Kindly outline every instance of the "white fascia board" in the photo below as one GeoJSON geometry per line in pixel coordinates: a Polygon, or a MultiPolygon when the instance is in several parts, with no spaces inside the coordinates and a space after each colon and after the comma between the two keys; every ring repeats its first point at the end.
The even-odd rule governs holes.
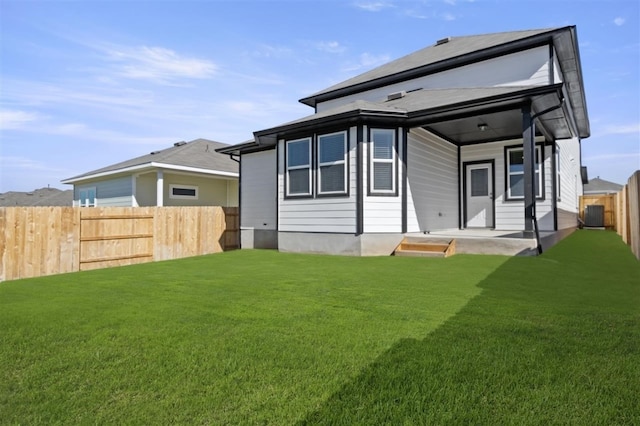
{"type": "Polygon", "coordinates": [[[76,183],[99,178],[126,173],[133,173],[156,168],[167,170],[171,170],[203,174],[217,176],[232,177],[239,178],[239,173],[220,171],[208,169],[170,164],[152,162],[134,166],[87,175],[81,177],[62,180],[61,183],[66,184],[74,184],[76,183]]]}

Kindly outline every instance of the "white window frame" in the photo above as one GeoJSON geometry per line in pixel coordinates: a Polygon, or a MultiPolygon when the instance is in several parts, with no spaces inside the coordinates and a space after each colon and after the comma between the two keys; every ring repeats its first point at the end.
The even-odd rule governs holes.
{"type": "Polygon", "coordinates": [[[376,128],[372,128],[370,132],[370,145],[369,166],[370,194],[390,195],[396,195],[397,179],[396,164],[397,150],[396,129],[376,128]],[[390,159],[382,158],[375,159],[375,138],[374,134],[377,132],[391,133],[392,137],[392,148],[391,150],[392,154],[390,159]],[[392,165],[391,178],[391,189],[376,189],[375,184],[374,171],[376,163],[389,163],[392,165]]]}
{"type": "Polygon", "coordinates": [[[169,184],[169,198],[172,199],[195,200],[199,200],[199,190],[198,186],[178,184],[169,184]],[[180,189],[195,190],[195,196],[187,195],[174,195],[174,189],[180,189]]]}
{"type": "Polygon", "coordinates": [[[318,178],[317,176],[318,184],[318,195],[342,195],[347,193],[348,170],[347,165],[347,156],[348,152],[347,145],[347,131],[337,132],[319,135],[317,137],[317,144],[318,178]],[[326,162],[321,162],[321,158],[322,141],[323,137],[331,137],[339,134],[343,136],[343,156],[341,160],[326,162]],[[343,186],[341,190],[337,191],[322,191],[322,167],[335,166],[336,165],[342,165],[344,172],[343,186]]]}
{"type": "MultiPolygon", "coordinates": [[[[524,155],[524,147],[509,147],[511,148],[506,148],[505,153],[506,181],[505,183],[507,196],[507,200],[524,200],[524,195],[511,195],[511,175],[524,175],[524,163],[522,172],[511,172],[510,153],[514,151],[522,151],[524,155]]],[[[538,179],[538,183],[536,197],[540,199],[543,198],[543,176],[541,164],[543,164],[542,159],[542,153],[541,146],[535,145],[535,152],[536,157],[535,166],[535,170],[534,177],[537,173],[538,179]]]]}
{"type": "Polygon", "coordinates": [[[97,189],[94,185],[90,187],[82,187],[78,188],[78,206],[81,207],[96,207],[97,203],[97,189]],[[87,193],[92,190],[93,190],[94,196],[93,203],[89,202],[89,198],[82,199],[82,194],[83,192],[87,193]]]}
{"type": "Polygon", "coordinates": [[[313,187],[312,182],[312,141],[311,137],[299,138],[301,139],[290,140],[285,142],[285,148],[286,154],[285,159],[286,181],[286,189],[285,193],[287,197],[307,197],[312,196],[313,187]],[[289,152],[290,154],[289,144],[304,142],[308,143],[308,161],[306,165],[293,166],[289,167],[289,152]],[[290,171],[295,170],[301,170],[303,169],[308,169],[309,173],[308,174],[308,192],[304,193],[291,193],[290,190],[291,182],[290,171]]]}

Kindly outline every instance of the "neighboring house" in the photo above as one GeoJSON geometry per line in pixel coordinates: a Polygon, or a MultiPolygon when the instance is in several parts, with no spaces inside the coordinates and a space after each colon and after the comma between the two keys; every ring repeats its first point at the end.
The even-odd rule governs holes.
{"type": "Polygon", "coordinates": [[[610,194],[614,194],[619,192],[625,186],[602,179],[598,177],[591,179],[588,183],[584,185],[584,195],[610,194]]]}
{"type": "Polygon", "coordinates": [[[178,142],[172,147],[119,163],[61,181],[74,186],[73,206],[205,206],[209,205],[224,206],[238,206],[238,163],[227,156],[215,151],[229,145],[204,139],[199,139],[189,142],[178,142]]]}
{"type": "Polygon", "coordinates": [[[73,198],[73,190],[62,190],[55,188],[48,188],[42,188],[29,192],[19,192],[11,191],[4,193],[0,193],[0,207],[21,206],[70,206],[73,198]]]}
{"type": "Polygon", "coordinates": [[[581,140],[590,134],[576,29],[570,27],[445,38],[421,50],[316,93],[299,101],[315,109],[314,115],[254,133],[255,140],[218,150],[241,159],[241,247],[276,247],[281,250],[365,255],[390,254],[405,234],[466,230],[513,230],[525,238],[534,238],[536,223],[540,231],[562,236],[577,226],[578,204],[587,170],[581,167],[581,140]]]}

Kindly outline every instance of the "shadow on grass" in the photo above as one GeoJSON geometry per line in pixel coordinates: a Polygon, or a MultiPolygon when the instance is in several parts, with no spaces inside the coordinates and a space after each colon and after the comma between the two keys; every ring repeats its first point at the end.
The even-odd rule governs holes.
{"type": "Polygon", "coordinates": [[[540,257],[510,259],[481,283],[483,293],[470,301],[464,309],[422,340],[407,339],[400,341],[298,424],[558,424],[640,424],[640,409],[636,400],[640,390],[640,288],[640,265],[616,234],[579,231],[540,257]]]}

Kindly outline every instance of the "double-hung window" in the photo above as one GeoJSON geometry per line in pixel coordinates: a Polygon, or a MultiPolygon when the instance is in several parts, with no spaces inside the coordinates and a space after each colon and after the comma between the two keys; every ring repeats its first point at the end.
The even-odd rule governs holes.
{"type": "Polygon", "coordinates": [[[286,196],[311,196],[311,138],[305,138],[286,142],[286,171],[287,175],[286,196]]]}
{"type": "Polygon", "coordinates": [[[373,194],[391,194],[396,192],[396,151],[395,130],[391,129],[372,129],[371,133],[369,173],[370,185],[370,192],[373,194]]]}
{"type": "MultiPolygon", "coordinates": [[[[507,148],[505,152],[506,156],[507,174],[507,180],[506,184],[507,190],[507,199],[515,200],[520,199],[524,199],[524,152],[523,148],[507,148]]],[[[535,176],[534,181],[536,197],[542,199],[542,176],[540,164],[541,150],[539,146],[535,146],[535,176]]]]}
{"type": "Polygon", "coordinates": [[[78,204],[81,207],[96,207],[96,187],[85,187],[78,190],[79,195],[78,204]]]}
{"type": "Polygon", "coordinates": [[[318,136],[318,194],[343,194],[347,192],[347,164],[346,160],[347,146],[347,141],[346,132],[335,133],[318,136]]]}

